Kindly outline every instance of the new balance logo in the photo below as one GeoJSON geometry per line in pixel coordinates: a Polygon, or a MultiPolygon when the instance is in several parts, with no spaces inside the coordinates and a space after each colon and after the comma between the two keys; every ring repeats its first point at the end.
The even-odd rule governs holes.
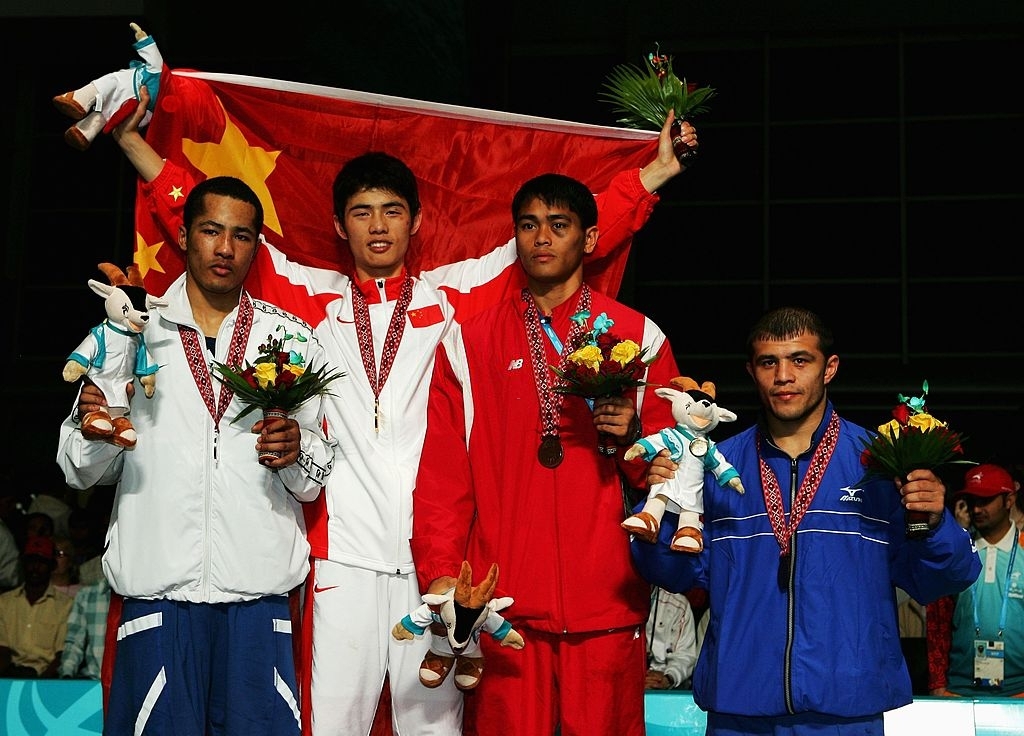
{"type": "Polygon", "coordinates": [[[521,357],[517,359],[513,359],[509,364],[507,370],[509,371],[521,369],[523,367],[524,361],[521,357]]]}
{"type": "Polygon", "coordinates": [[[863,492],[862,488],[855,488],[845,487],[840,489],[846,493],[840,497],[840,501],[850,502],[863,503],[863,499],[855,495],[863,492]]]}

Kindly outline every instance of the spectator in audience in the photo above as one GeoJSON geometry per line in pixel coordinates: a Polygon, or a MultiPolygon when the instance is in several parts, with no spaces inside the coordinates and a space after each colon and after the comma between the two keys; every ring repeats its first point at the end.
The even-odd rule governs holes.
{"type": "Polygon", "coordinates": [[[107,618],[111,595],[111,590],[107,578],[101,577],[98,581],[81,587],[76,595],[68,620],[64,649],[59,669],[60,678],[82,678],[100,680],[103,659],[107,618]]]}
{"type": "Polygon", "coordinates": [[[648,654],[648,667],[645,685],[647,689],[688,689],[697,658],[696,631],[694,612],[686,595],[682,593],[673,593],[653,585],[651,609],[646,626],[648,654]]]}
{"type": "Polygon", "coordinates": [[[81,586],[79,579],[78,566],[75,560],[75,547],[70,539],[56,534],[53,538],[56,561],[56,566],[51,576],[50,582],[56,589],[73,598],[81,586]]]}
{"type": "Polygon", "coordinates": [[[66,495],[68,490],[66,485],[59,489],[48,486],[35,495],[28,508],[29,513],[41,512],[46,514],[53,520],[53,535],[68,537],[68,518],[73,509],[72,505],[67,502],[66,495]]]}
{"type": "Polygon", "coordinates": [[[912,691],[915,696],[929,696],[928,679],[928,669],[926,639],[926,606],[919,603],[898,587],[896,591],[898,625],[901,646],[911,679],[912,691]]]}
{"type": "Polygon", "coordinates": [[[983,562],[982,571],[971,588],[955,596],[943,598],[928,607],[929,690],[932,696],[1024,696],[1024,574],[1024,559],[1017,561],[1020,551],[1017,528],[1011,519],[1019,485],[1005,468],[994,464],[982,464],[967,470],[964,487],[955,495],[965,499],[971,515],[976,545],[983,562]]]}
{"type": "Polygon", "coordinates": [[[80,582],[84,585],[96,582],[103,577],[102,566],[102,556],[104,551],[106,534],[112,510],[115,486],[96,485],[93,489],[87,501],[81,517],[75,513],[69,520],[78,558],[80,582]]]}
{"type": "Polygon", "coordinates": [[[67,629],[67,622],[73,599],[55,589],[50,582],[50,576],[56,566],[54,543],[52,537],[36,535],[28,538],[22,557],[25,581],[21,586],[0,595],[0,677],[27,678],[56,677],[67,629]]]}
{"type": "Polygon", "coordinates": [[[20,550],[14,529],[10,525],[15,516],[20,513],[17,509],[17,499],[10,487],[0,487],[0,593],[10,590],[20,584],[22,578],[20,559],[20,550]]]}
{"type": "Polygon", "coordinates": [[[37,536],[53,537],[55,533],[55,528],[53,520],[47,513],[38,511],[27,513],[24,518],[23,529],[23,537],[20,541],[20,545],[23,549],[30,538],[37,536]]]}

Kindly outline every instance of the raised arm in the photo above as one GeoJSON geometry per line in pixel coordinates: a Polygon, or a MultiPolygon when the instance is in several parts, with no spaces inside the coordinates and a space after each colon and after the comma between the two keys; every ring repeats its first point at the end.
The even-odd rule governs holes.
{"type": "Polygon", "coordinates": [[[149,100],[149,93],[145,86],[141,86],[139,92],[140,103],[134,112],[121,123],[112,130],[111,134],[141,178],[148,183],[153,181],[164,167],[164,160],[148,143],[139,131],[139,126],[146,113],[149,100]]]}

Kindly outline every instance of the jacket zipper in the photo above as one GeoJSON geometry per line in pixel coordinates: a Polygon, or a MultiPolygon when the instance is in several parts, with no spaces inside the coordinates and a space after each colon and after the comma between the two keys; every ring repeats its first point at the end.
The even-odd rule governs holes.
{"type": "MultiPolygon", "coordinates": [[[[784,661],[784,696],[786,708],[789,714],[795,713],[792,695],[792,653],[795,633],[795,571],[798,546],[796,528],[790,539],[789,557],[786,574],[787,600],[787,619],[786,642],[784,661]]],[[[789,506],[791,519],[798,489],[798,462],[797,458],[790,458],[790,502],[789,506]]]]}

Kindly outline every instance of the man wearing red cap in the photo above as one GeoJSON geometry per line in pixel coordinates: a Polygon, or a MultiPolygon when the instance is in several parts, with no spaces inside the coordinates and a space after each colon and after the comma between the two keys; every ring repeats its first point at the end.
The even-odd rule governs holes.
{"type": "Polygon", "coordinates": [[[1018,534],[1011,515],[1019,485],[1004,468],[993,464],[981,464],[966,472],[964,487],[954,495],[954,499],[963,498],[967,504],[978,550],[983,563],[982,573],[972,587],[956,596],[942,599],[928,607],[929,690],[932,696],[1024,696],[1024,555],[1018,543],[1018,534]]]}
{"type": "Polygon", "coordinates": [[[74,599],[55,589],[50,582],[50,577],[57,564],[53,539],[46,536],[34,536],[27,539],[22,556],[25,582],[19,587],[0,595],[0,676],[18,678],[56,677],[66,633],[67,619],[74,599]]]}

